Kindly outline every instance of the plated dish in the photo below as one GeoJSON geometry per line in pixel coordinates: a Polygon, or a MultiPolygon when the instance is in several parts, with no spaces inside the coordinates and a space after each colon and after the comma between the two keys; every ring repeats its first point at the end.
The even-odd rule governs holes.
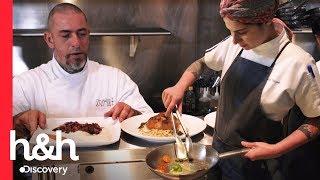
{"type": "MultiPolygon", "coordinates": [[[[170,137],[174,136],[173,124],[171,118],[166,117],[164,112],[160,112],[160,113],[154,116],[150,117],[148,121],[146,122],[142,122],[138,128],[140,133],[143,135],[149,136],[160,137],[170,137]]],[[[178,117],[173,116],[174,118],[174,123],[177,129],[177,133],[178,135],[182,135],[183,134],[181,131],[180,127],[180,123],[177,118],[178,117]]]]}
{"type": "Polygon", "coordinates": [[[204,122],[209,126],[213,128],[215,127],[216,117],[216,112],[214,112],[207,114],[204,118],[204,122]]]}
{"type": "MultiPolygon", "coordinates": [[[[121,129],[125,132],[131,135],[148,141],[157,142],[171,142],[175,141],[175,140],[174,136],[168,135],[170,136],[154,136],[148,135],[144,133],[141,133],[139,128],[142,124],[147,122],[150,118],[155,116],[159,114],[160,113],[151,113],[149,114],[144,114],[132,117],[127,119],[121,123],[121,129]]],[[[201,119],[190,115],[182,114],[182,120],[185,124],[189,131],[190,136],[192,136],[196,135],[201,132],[206,128],[206,123],[201,119]]],[[[185,138],[185,135],[181,135],[182,138],[185,138]]]]}
{"type": "Polygon", "coordinates": [[[92,147],[112,144],[116,142],[120,139],[121,130],[119,121],[114,121],[111,117],[107,118],[103,117],[84,117],[80,118],[48,118],[47,121],[46,128],[44,129],[38,128],[35,132],[31,138],[29,142],[34,145],[36,144],[36,137],[41,133],[46,133],[49,137],[49,141],[48,145],[56,145],[55,137],[56,133],[55,129],[59,127],[64,127],[62,133],[62,140],[67,138],[72,139],[75,143],[77,147],[92,147]],[[81,126],[76,131],[70,130],[66,130],[65,125],[69,123],[73,122],[71,127],[77,126],[81,126]],[[91,133],[91,131],[83,131],[84,126],[86,128],[94,128],[94,132],[99,127],[102,129],[97,133],[91,133]]]}

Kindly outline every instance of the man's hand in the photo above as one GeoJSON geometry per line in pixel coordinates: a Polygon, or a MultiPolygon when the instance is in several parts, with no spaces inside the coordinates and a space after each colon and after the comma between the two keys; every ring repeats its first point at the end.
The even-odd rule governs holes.
{"type": "Polygon", "coordinates": [[[250,148],[249,152],[248,152],[243,156],[252,160],[256,160],[267,159],[276,158],[281,156],[281,154],[279,150],[276,145],[277,144],[270,144],[262,142],[248,142],[242,141],[241,144],[245,147],[250,148]]]}
{"type": "Polygon", "coordinates": [[[110,117],[111,115],[113,119],[119,118],[120,123],[121,122],[126,119],[136,115],[140,115],[142,113],[132,108],[128,105],[122,102],[119,102],[112,108],[107,112],[103,115],[106,117],[110,117]]]}
{"type": "Polygon", "coordinates": [[[185,90],[176,86],[172,86],[174,87],[170,87],[164,90],[162,94],[162,100],[165,107],[166,109],[167,107],[166,116],[169,117],[170,113],[174,109],[175,105],[178,105],[178,108],[179,112],[182,112],[182,102],[184,95],[185,90]]]}
{"type": "Polygon", "coordinates": [[[20,113],[13,117],[14,125],[14,129],[16,130],[16,134],[18,138],[23,138],[32,136],[33,134],[36,130],[38,126],[38,125],[43,129],[45,128],[46,120],[46,116],[42,112],[35,110],[30,110],[20,113]]]}

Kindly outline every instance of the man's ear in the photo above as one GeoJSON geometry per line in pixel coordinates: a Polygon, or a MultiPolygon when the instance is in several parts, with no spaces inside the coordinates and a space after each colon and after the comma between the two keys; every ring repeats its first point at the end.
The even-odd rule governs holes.
{"type": "Polygon", "coordinates": [[[44,31],[44,39],[47,44],[49,47],[49,48],[53,49],[54,48],[54,44],[53,40],[52,35],[50,32],[46,31],[45,33],[44,31]]]}

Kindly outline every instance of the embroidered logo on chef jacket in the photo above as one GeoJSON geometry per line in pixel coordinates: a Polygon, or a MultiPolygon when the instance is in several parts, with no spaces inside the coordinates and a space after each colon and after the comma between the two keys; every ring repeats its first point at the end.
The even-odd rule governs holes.
{"type": "Polygon", "coordinates": [[[107,98],[103,99],[96,99],[96,106],[98,107],[102,107],[106,106],[110,107],[114,105],[114,101],[113,98],[107,98]]]}

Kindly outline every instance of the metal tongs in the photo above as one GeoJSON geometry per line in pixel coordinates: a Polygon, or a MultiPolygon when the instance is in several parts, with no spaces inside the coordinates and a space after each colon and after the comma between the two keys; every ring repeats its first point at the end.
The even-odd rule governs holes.
{"type": "Polygon", "coordinates": [[[182,116],[178,110],[177,105],[176,105],[174,109],[175,113],[176,111],[177,118],[179,121],[181,125],[183,131],[186,136],[185,143],[183,143],[181,139],[177,133],[177,130],[175,126],[173,113],[171,111],[171,118],[174,130],[175,139],[176,139],[175,153],[177,158],[176,161],[182,161],[187,160],[192,161],[193,159],[191,155],[192,147],[192,141],[189,134],[188,130],[181,119],[181,115],[182,116]]]}

